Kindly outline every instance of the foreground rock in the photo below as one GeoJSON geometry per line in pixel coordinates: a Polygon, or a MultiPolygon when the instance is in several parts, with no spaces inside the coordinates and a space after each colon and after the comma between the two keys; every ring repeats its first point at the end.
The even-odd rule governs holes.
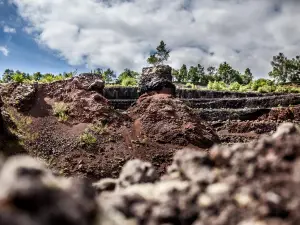
{"type": "Polygon", "coordinates": [[[300,140],[300,133],[298,128],[291,124],[285,124],[271,137],[263,137],[258,141],[248,144],[238,144],[231,147],[220,146],[212,148],[209,153],[194,151],[188,149],[178,152],[174,158],[173,164],[169,168],[167,173],[159,182],[153,183],[135,184],[126,188],[108,192],[103,192],[98,199],[108,214],[115,217],[118,224],[188,224],[199,225],[205,224],[230,225],[237,224],[241,225],[252,224],[299,224],[300,220],[298,213],[300,206],[299,180],[300,140]]]}
{"type": "Polygon", "coordinates": [[[280,126],[276,132],[271,137],[262,137],[257,141],[247,144],[238,144],[230,147],[226,146],[216,146],[208,152],[191,150],[187,148],[177,153],[164,176],[158,177],[151,163],[139,160],[127,161],[118,179],[105,179],[93,184],[93,189],[90,183],[82,179],[58,177],[45,168],[43,163],[28,157],[12,157],[5,160],[0,160],[0,225],[35,225],[39,224],[52,225],[62,224],[77,225],[136,225],[140,224],[151,225],[167,224],[196,225],[246,225],[250,224],[269,225],[295,225],[299,224],[300,196],[299,188],[300,182],[300,129],[293,124],[287,123],[280,126]]]}

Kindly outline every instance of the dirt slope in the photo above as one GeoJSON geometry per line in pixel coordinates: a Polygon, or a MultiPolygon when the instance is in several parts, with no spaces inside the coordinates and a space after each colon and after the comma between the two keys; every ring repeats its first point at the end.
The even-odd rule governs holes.
{"type": "Polygon", "coordinates": [[[206,148],[211,146],[214,142],[218,142],[218,138],[212,129],[190,118],[190,110],[180,102],[173,99],[166,102],[160,101],[151,102],[151,107],[160,113],[161,117],[155,126],[165,128],[172,124],[169,117],[160,110],[163,104],[169,106],[173,104],[172,109],[178,116],[180,123],[177,129],[166,129],[160,139],[153,135],[153,131],[156,132],[151,124],[151,112],[140,110],[146,107],[145,102],[131,109],[129,115],[114,110],[100,93],[89,90],[89,86],[94,79],[83,76],[77,78],[45,84],[19,84],[11,84],[1,89],[1,95],[4,103],[2,109],[3,119],[10,132],[18,137],[18,141],[31,156],[39,157],[48,162],[49,167],[61,174],[68,175],[76,175],[88,177],[92,179],[98,179],[102,177],[117,176],[123,164],[129,159],[138,158],[152,162],[162,173],[170,162],[174,152],[184,146],[191,146],[195,148],[206,148]],[[142,134],[141,132],[138,118],[145,118],[140,120],[143,126],[142,134]]]}

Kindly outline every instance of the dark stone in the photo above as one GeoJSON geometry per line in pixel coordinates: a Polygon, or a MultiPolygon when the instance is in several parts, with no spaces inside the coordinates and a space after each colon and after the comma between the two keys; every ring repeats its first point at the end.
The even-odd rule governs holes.
{"type": "Polygon", "coordinates": [[[153,67],[149,67],[143,68],[141,77],[139,85],[139,94],[140,96],[148,92],[154,92],[170,94],[175,96],[176,88],[174,84],[172,82],[172,75],[171,73],[172,69],[170,66],[164,65],[158,65],[160,66],[153,67]]]}
{"type": "Polygon", "coordinates": [[[98,79],[96,80],[91,84],[90,85],[88,88],[88,90],[95,91],[101,94],[103,94],[103,90],[105,86],[105,82],[102,80],[98,79]]]}

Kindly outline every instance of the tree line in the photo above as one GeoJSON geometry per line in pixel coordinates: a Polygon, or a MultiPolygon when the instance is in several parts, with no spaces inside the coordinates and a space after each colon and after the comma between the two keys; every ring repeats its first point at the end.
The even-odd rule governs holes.
{"type": "MultiPolygon", "coordinates": [[[[246,68],[244,72],[242,73],[235,69],[228,62],[223,62],[218,67],[210,66],[207,68],[200,64],[194,65],[188,68],[186,64],[183,64],[179,69],[173,68],[172,73],[177,83],[188,83],[196,85],[206,86],[215,82],[220,82],[229,85],[234,83],[242,85],[247,85],[253,82],[254,77],[250,68],[246,68]]],[[[280,52],[277,56],[274,56],[271,62],[272,70],[268,75],[276,84],[280,84],[288,82],[300,82],[300,55],[290,59],[280,52]]],[[[13,81],[20,82],[29,82],[33,81],[44,82],[50,82],[69,78],[77,74],[77,70],[73,72],[67,72],[57,75],[49,73],[43,74],[39,72],[31,74],[25,73],[18,70],[16,71],[9,69],[5,69],[1,82],[9,82],[13,81]]],[[[90,72],[93,74],[97,74],[108,83],[113,83],[124,86],[133,86],[137,85],[140,73],[127,68],[117,76],[116,72],[109,68],[105,69],[98,68],[90,72]]],[[[157,47],[155,52],[151,53],[147,61],[150,64],[154,66],[162,65],[169,59],[171,50],[167,48],[166,44],[162,40],[157,47]]]]}

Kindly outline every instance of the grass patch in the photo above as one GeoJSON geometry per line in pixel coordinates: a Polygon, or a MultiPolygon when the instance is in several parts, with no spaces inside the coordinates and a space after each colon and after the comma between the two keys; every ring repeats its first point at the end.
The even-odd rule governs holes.
{"type": "Polygon", "coordinates": [[[85,132],[85,133],[82,134],[79,138],[79,140],[81,144],[92,145],[96,143],[97,141],[96,137],[93,134],[85,132]]]}
{"type": "Polygon", "coordinates": [[[63,122],[67,121],[68,119],[68,109],[69,109],[67,104],[63,102],[56,102],[58,103],[54,103],[53,109],[53,113],[57,118],[58,116],[58,121],[63,122]]]}
{"type": "Polygon", "coordinates": [[[30,125],[32,124],[32,120],[31,117],[23,115],[24,114],[19,114],[15,109],[11,108],[9,108],[5,109],[5,110],[9,116],[10,121],[11,119],[12,125],[7,127],[9,132],[19,138],[19,142],[17,142],[21,145],[23,145],[23,139],[24,141],[26,140],[33,141],[38,137],[38,133],[33,133],[30,129],[30,125]]]}
{"type": "Polygon", "coordinates": [[[108,129],[107,124],[102,123],[101,121],[97,121],[97,122],[89,126],[89,130],[93,131],[96,134],[108,134],[108,129]]]}

